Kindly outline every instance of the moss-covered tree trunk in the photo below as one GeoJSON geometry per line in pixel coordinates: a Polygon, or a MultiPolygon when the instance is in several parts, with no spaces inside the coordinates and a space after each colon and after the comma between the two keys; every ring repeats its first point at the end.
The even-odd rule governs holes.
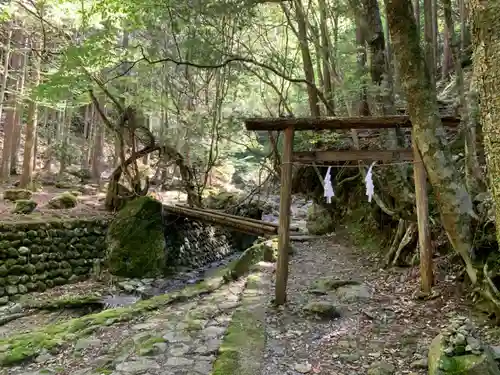
{"type": "Polygon", "coordinates": [[[483,129],[488,175],[491,182],[490,186],[496,206],[496,221],[497,237],[500,242],[500,143],[498,143],[500,118],[500,67],[498,59],[500,55],[500,1],[487,1],[471,0],[470,4],[472,12],[473,26],[473,43],[474,48],[473,63],[480,105],[479,117],[483,129]]]}
{"type": "Polygon", "coordinates": [[[408,108],[414,131],[414,139],[421,154],[431,184],[435,193],[444,228],[453,247],[462,257],[466,265],[468,275],[473,283],[477,283],[477,276],[470,257],[472,243],[470,226],[471,218],[474,214],[471,199],[452,159],[452,155],[445,138],[445,131],[440,119],[436,96],[432,86],[431,78],[424,54],[420,47],[416,25],[411,0],[385,0],[388,22],[395,55],[399,68],[402,86],[408,103],[408,108]]]}

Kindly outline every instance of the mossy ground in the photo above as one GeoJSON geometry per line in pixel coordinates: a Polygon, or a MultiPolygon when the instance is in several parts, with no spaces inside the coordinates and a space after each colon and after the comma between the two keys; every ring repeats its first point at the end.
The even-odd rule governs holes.
{"type": "Polygon", "coordinates": [[[241,305],[234,313],[221,347],[219,350],[219,354],[214,365],[212,375],[227,375],[231,374],[246,375],[255,375],[260,373],[261,361],[262,356],[265,346],[265,309],[266,303],[261,293],[260,297],[258,292],[262,287],[262,279],[264,274],[257,272],[248,277],[246,288],[242,298],[241,305]]]}

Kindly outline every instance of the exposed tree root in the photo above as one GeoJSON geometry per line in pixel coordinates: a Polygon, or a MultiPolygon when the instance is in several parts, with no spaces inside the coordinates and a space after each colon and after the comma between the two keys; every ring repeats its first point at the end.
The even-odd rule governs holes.
{"type": "Polygon", "coordinates": [[[475,292],[486,301],[489,306],[488,311],[489,309],[490,314],[495,315],[497,325],[500,325],[500,292],[493,281],[491,277],[491,273],[488,267],[488,263],[486,262],[483,268],[483,286],[475,288],[475,292]]]}
{"type": "Polygon", "coordinates": [[[385,266],[387,267],[391,262],[391,260],[398,249],[398,245],[400,244],[405,232],[406,222],[404,219],[399,219],[397,230],[393,240],[390,248],[385,258],[384,265],[385,266]]]}
{"type": "Polygon", "coordinates": [[[408,227],[405,234],[402,239],[400,243],[392,261],[392,266],[396,265],[401,255],[403,249],[411,243],[415,239],[417,232],[417,224],[413,222],[408,226],[408,227]]]}

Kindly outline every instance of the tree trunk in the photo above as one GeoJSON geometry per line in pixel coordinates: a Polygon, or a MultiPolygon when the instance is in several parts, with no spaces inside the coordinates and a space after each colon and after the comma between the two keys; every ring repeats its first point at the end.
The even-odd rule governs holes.
{"type": "MultiPolygon", "coordinates": [[[[11,60],[11,40],[12,38],[14,25],[10,22],[8,22],[5,28],[7,32],[4,43],[3,58],[4,63],[3,68],[4,73],[2,77],[2,80],[0,88],[0,119],[2,119],[3,109],[3,105],[5,98],[6,89],[9,76],[9,67],[11,60]]],[[[14,64],[15,57],[11,63],[14,64]]]]}
{"type": "Polygon", "coordinates": [[[332,51],[327,21],[327,5],[325,0],[319,0],[320,24],[321,46],[321,53],[324,87],[325,96],[328,102],[327,112],[329,116],[335,116],[334,86],[333,78],[334,72],[332,72],[333,62],[332,63],[331,51],[332,51]]]}
{"type": "Polygon", "coordinates": [[[361,85],[359,95],[359,99],[357,102],[357,110],[354,110],[354,112],[362,116],[371,116],[370,108],[368,102],[367,87],[366,70],[367,54],[364,35],[363,36],[363,31],[362,22],[359,14],[356,14],[356,33],[357,55],[357,72],[356,74],[360,81],[361,85]]]}
{"type": "Polygon", "coordinates": [[[58,174],[61,175],[65,172],[69,163],[69,147],[68,140],[70,128],[73,112],[72,108],[68,107],[67,102],[65,109],[62,115],[60,131],[61,143],[61,150],[62,150],[60,162],[60,166],[58,174]]]}
{"type": "Polygon", "coordinates": [[[435,79],[437,79],[437,63],[439,59],[438,48],[438,0],[432,0],[432,6],[431,10],[432,16],[432,41],[433,55],[433,59],[434,67],[433,65],[434,75],[435,79]]]}
{"type": "MultiPolygon", "coordinates": [[[[33,158],[35,150],[35,146],[37,129],[37,125],[38,109],[36,101],[34,99],[30,99],[28,109],[28,117],[26,129],[26,137],[25,142],[22,174],[20,180],[20,188],[26,188],[30,186],[32,181],[33,165],[33,158]]],[[[33,87],[38,86],[40,81],[40,58],[37,54],[33,54],[32,75],[32,83],[33,87]]]]}
{"type": "MultiPolygon", "coordinates": [[[[298,29],[298,35],[302,57],[304,74],[307,81],[314,84],[315,82],[314,70],[308,43],[307,32],[307,22],[305,12],[301,0],[295,0],[294,3],[296,14],[298,29]]],[[[307,88],[310,112],[312,117],[319,117],[320,115],[319,101],[317,91],[308,84],[307,88]]]]}
{"type": "MultiPolygon", "coordinates": [[[[151,115],[152,114],[147,114],[149,115],[145,116],[145,125],[150,132],[152,129],[151,120],[152,122],[151,115]]],[[[144,156],[142,161],[144,165],[149,165],[150,157],[150,155],[148,154],[144,156]]]]}
{"type": "Polygon", "coordinates": [[[413,0],[414,6],[414,16],[416,21],[417,33],[420,42],[421,29],[420,12],[420,0],[413,0]]]}
{"type": "MultiPolygon", "coordinates": [[[[20,78],[22,74],[18,72],[22,65],[22,55],[18,52],[14,52],[11,57],[11,70],[14,72],[8,72],[8,63],[4,67],[5,71],[4,76],[4,81],[7,76],[6,85],[9,89],[10,93],[7,99],[7,108],[5,108],[5,113],[4,142],[2,152],[2,159],[0,171],[0,176],[3,181],[7,180],[10,174],[10,163],[13,144],[16,114],[16,106],[18,86],[21,80],[20,78]]],[[[17,31],[14,36],[14,41],[17,41],[21,40],[20,31],[17,31]]],[[[5,58],[9,58],[9,53],[4,53],[5,58]]],[[[4,97],[4,91],[0,96],[0,97],[4,97]]],[[[0,119],[2,114],[0,110],[0,119]]]]}
{"type": "Polygon", "coordinates": [[[476,271],[473,267],[470,254],[473,252],[470,223],[474,215],[472,201],[453,161],[450,149],[447,145],[444,128],[441,122],[436,98],[431,81],[429,70],[420,47],[416,27],[415,19],[412,14],[412,7],[411,0],[385,0],[389,26],[395,54],[400,69],[402,86],[407,97],[409,114],[413,125],[414,139],[422,157],[431,184],[436,197],[444,228],[453,247],[461,256],[466,266],[467,273],[472,283],[476,285],[477,279],[476,271]]]}
{"type": "Polygon", "coordinates": [[[88,170],[89,166],[89,151],[91,147],[91,138],[90,133],[91,135],[92,127],[91,118],[92,104],[90,104],[85,106],[84,111],[84,124],[83,139],[84,145],[82,154],[81,159],[81,166],[82,170],[88,170]]]}
{"type": "MultiPolygon", "coordinates": [[[[115,211],[121,208],[124,200],[131,199],[138,191],[129,192],[133,195],[129,197],[124,197],[120,196],[120,186],[119,182],[125,168],[137,160],[145,155],[159,150],[161,148],[158,146],[148,146],[141,150],[140,150],[130,157],[125,160],[118,166],[115,169],[111,175],[107,192],[105,200],[105,206],[107,210],[111,211],[115,211]]],[[[147,191],[147,181],[146,185],[145,194],[147,191]]]]}
{"type": "Polygon", "coordinates": [[[449,28],[446,22],[444,26],[443,37],[443,47],[442,70],[442,79],[447,79],[450,74],[452,67],[453,61],[452,57],[451,44],[452,43],[449,28]]]}
{"type": "MultiPolygon", "coordinates": [[[[12,142],[10,162],[10,175],[17,175],[17,168],[19,157],[19,153],[21,137],[21,126],[24,109],[24,101],[21,99],[17,101],[15,112],[14,125],[12,136],[12,142]]],[[[24,54],[22,66],[19,73],[19,79],[17,87],[18,95],[22,99],[25,90],[25,85],[27,77],[29,73],[28,65],[29,53],[25,52],[24,54]]],[[[24,37],[24,41],[22,45],[26,48],[28,45],[28,39],[24,37]]]]}
{"type": "Polygon", "coordinates": [[[496,233],[500,242],[500,186],[499,182],[500,174],[500,144],[498,140],[498,125],[500,121],[500,66],[497,61],[500,54],[500,3],[496,1],[488,1],[470,0],[470,6],[473,23],[472,29],[474,52],[474,69],[480,106],[479,116],[483,127],[484,143],[490,187],[496,207],[496,233]]]}
{"type": "MultiPolygon", "coordinates": [[[[473,107],[469,105],[464,86],[464,76],[461,64],[460,41],[455,37],[454,26],[452,15],[452,7],[451,0],[442,0],[444,10],[445,20],[448,30],[450,30],[451,49],[455,63],[456,83],[458,90],[460,105],[461,123],[461,130],[464,140],[466,185],[470,194],[474,196],[478,193],[486,191],[486,187],[477,155],[476,120],[475,116],[469,116],[471,108],[477,106],[476,103],[471,103],[473,107]]],[[[473,100],[475,98],[468,98],[473,100]]]]}
{"type": "MultiPolygon", "coordinates": [[[[99,116],[98,111],[94,109],[94,124],[95,132],[94,141],[92,147],[91,175],[93,180],[99,181],[102,170],[101,172],[101,160],[103,155],[104,133],[104,126],[99,116]]],[[[105,107],[102,108],[105,110],[105,107]]]]}
{"type": "Polygon", "coordinates": [[[435,91],[436,82],[435,81],[435,62],[434,58],[433,31],[433,0],[424,0],[424,30],[425,52],[425,57],[427,64],[431,85],[435,91]]]}
{"type": "Polygon", "coordinates": [[[54,124],[56,119],[53,109],[47,108],[46,118],[47,140],[47,151],[45,163],[43,167],[43,171],[50,172],[52,168],[53,150],[52,151],[53,146],[55,133],[54,130],[54,124]]]}

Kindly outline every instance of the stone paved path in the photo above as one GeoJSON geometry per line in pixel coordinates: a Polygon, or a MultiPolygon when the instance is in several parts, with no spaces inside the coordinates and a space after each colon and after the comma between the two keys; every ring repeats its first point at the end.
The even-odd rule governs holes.
{"type": "MultiPolygon", "coordinates": [[[[247,314],[261,320],[263,324],[240,324],[252,331],[261,330],[262,334],[258,349],[250,345],[250,336],[235,337],[233,351],[240,364],[238,371],[227,371],[222,375],[290,375],[309,374],[332,375],[423,375],[427,373],[425,360],[429,343],[452,316],[458,314],[470,316],[462,301],[450,292],[455,282],[436,274],[437,288],[442,297],[428,301],[418,301],[411,294],[418,289],[418,278],[410,270],[382,270],[377,265],[377,259],[365,252],[342,245],[333,237],[295,244],[296,254],[292,257],[288,285],[288,301],[285,307],[276,309],[270,305],[273,295],[271,279],[266,281],[260,291],[252,291],[258,299],[254,303],[263,309],[247,314]],[[361,284],[340,295],[339,287],[333,295],[319,295],[310,292],[313,282],[322,277],[357,281],[361,284]],[[340,319],[318,320],[306,315],[303,308],[312,301],[330,302],[340,314],[340,319]]],[[[220,359],[230,351],[219,351],[224,336],[233,316],[232,329],[240,312],[245,310],[245,284],[247,279],[243,279],[224,286],[212,293],[184,302],[179,302],[149,313],[136,320],[100,328],[87,337],[77,341],[58,354],[43,353],[32,363],[9,368],[0,368],[0,375],[211,375],[217,354],[220,359]]]]}
{"type": "Polygon", "coordinates": [[[100,328],[88,337],[81,339],[61,353],[54,355],[47,353],[42,354],[30,365],[13,367],[8,370],[8,375],[45,375],[49,374],[66,375],[92,375],[96,374],[129,375],[139,374],[158,375],[209,375],[217,352],[233,312],[239,304],[240,296],[244,288],[245,279],[225,286],[212,293],[187,302],[174,304],[135,321],[100,328]]]}

